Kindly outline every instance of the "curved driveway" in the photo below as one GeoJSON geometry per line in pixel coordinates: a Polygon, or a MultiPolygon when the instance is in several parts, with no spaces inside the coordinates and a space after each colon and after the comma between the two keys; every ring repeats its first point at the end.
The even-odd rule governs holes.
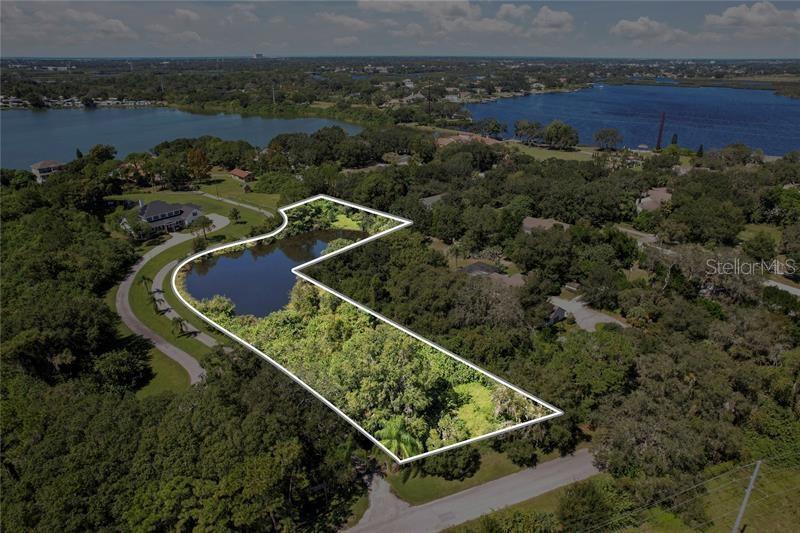
{"type": "MultiPolygon", "coordinates": [[[[130,291],[137,275],[148,261],[168,249],[192,239],[194,235],[182,233],[173,233],[167,241],[149,250],[134,266],[117,291],[115,302],[117,311],[123,322],[135,333],[149,339],[158,350],[182,366],[189,375],[191,385],[201,381],[205,375],[205,371],[194,357],[171,344],[137,318],[130,305],[129,298],[130,291]]],[[[214,231],[221,229],[229,223],[228,218],[215,214],[209,214],[208,216],[214,223],[214,231]]],[[[164,303],[159,303],[160,308],[164,303]]]]}

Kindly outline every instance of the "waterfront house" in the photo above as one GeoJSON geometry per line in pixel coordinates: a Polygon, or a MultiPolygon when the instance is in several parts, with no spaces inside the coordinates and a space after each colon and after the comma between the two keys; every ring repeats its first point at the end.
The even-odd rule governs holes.
{"type": "MultiPolygon", "coordinates": [[[[202,214],[198,206],[191,204],[172,204],[158,200],[145,204],[140,200],[139,205],[135,212],[139,222],[145,224],[148,228],[148,234],[152,235],[167,232],[175,232],[187,227],[202,214]]],[[[132,227],[127,218],[123,218],[120,226],[132,233],[132,227]]]]}
{"type": "Polygon", "coordinates": [[[43,160],[35,163],[30,167],[33,174],[35,175],[37,183],[41,184],[45,182],[48,176],[59,171],[63,167],[63,163],[55,160],[43,160]]]}

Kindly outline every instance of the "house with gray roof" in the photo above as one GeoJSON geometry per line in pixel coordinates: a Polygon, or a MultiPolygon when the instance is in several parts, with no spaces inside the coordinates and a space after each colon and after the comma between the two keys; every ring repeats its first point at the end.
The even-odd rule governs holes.
{"type": "MultiPolygon", "coordinates": [[[[140,200],[139,205],[135,212],[140,222],[148,226],[150,235],[167,232],[181,231],[203,214],[198,206],[191,204],[173,204],[157,200],[145,204],[140,200]]],[[[127,218],[123,218],[121,224],[127,231],[133,231],[127,218]]]]}

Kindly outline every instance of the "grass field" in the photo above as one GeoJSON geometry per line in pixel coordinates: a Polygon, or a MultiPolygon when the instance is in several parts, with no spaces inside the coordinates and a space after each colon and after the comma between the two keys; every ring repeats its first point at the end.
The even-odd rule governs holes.
{"type": "Polygon", "coordinates": [[[351,514],[346,523],[345,524],[345,529],[355,526],[361,519],[369,506],[368,494],[365,493],[354,502],[351,508],[351,514]]]}
{"type": "Polygon", "coordinates": [[[397,496],[413,505],[419,505],[487,482],[520,471],[522,468],[514,464],[506,455],[487,448],[481,448],[481,466],[475,475],[462,481],[455,480],[449,481],[440,477],[420,475],[413,477],[409,477],[404,483],[401,472],[391,474],[386,478],[397,496]]]}
{"type": "MultiPolygon", "coordinates": [[[[567,487],[562,487],[522,502],[507,507],[492,514],[494,516],[500,516],[511,513],[515,511],[528,511],[555,512],[558,506],[559,499],[567,487]]],[[[480,518],[443,530],[448,533],[466,533],[480,524],[481,519],[480,518]]]]}
{"type": "Polygon", "coordinates": [[[587,147],[580,147],[575,151],[568,151],[552,150],[544,148],[524,145],[520,143],[505,143],[522,153],[541,160],[553,158],[562,160],[579,161],[592,161],[594,149],[587,147]]]}
{"type": "Polygon", "coordinates": [[[746,224],[745,227],[738,235],[739,240],[744,241],[751,239],[759,232],[765,232],[772,238],[776,245],[781,244],[782,233],[779,227],[767,224],[746,224]]]}
{"type": "MultiPolygon", "coordinates": [[[[386,477],[395,495],[413,505],[420,505],[505,476],[519,471],[525,468],[516,465],[503,453],[498,452],[485,445],[480,445],[481,465],[478,471],[473,476],[462,481],[455,480],[450,481],[434,476],[427,476],[422,474],[410,477],[404,482],[402,478],[402,471],[391,473],[386,477]]],[[[539,463],[558,458],[560,454],[556,451],[539,457],[539,463]]],[[[589,443],[585,442],[578,445],[576,449],[588,447],[589,443]]]]}
{"type": "MultiPolygon", "coordinates": [[[[227,172],[219,171],[211,172],[211,179],[207,182],[200,185],[200,190],[207,193],[220,197],[225,198],[260,208],[276,211],[279,206],[280,199],[280,195],[255,192],[244,192],[242,183],[229,175],[227,172]]],[[[228,212],[232,206],[229,206],[228,212]]]]}

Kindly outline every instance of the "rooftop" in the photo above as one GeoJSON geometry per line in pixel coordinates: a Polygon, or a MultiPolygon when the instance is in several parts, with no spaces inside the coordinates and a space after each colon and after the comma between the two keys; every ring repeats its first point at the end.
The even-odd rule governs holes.
{"type": "Polygon", "coordinates": [[[62,166],[63,164],[62,162],[54,160],[43,160],[38,162],[31,165],[31,168],[34,169],[49,168],[62,166]]]}
{"type": "Polygon", "coordinates": [[[525,217],[522,222],[522,227],[524,231],[529,232],[534,229],[544,230],[548,230],[558,225],[566,229],[572,225],[550,218],[525,217]]]}

